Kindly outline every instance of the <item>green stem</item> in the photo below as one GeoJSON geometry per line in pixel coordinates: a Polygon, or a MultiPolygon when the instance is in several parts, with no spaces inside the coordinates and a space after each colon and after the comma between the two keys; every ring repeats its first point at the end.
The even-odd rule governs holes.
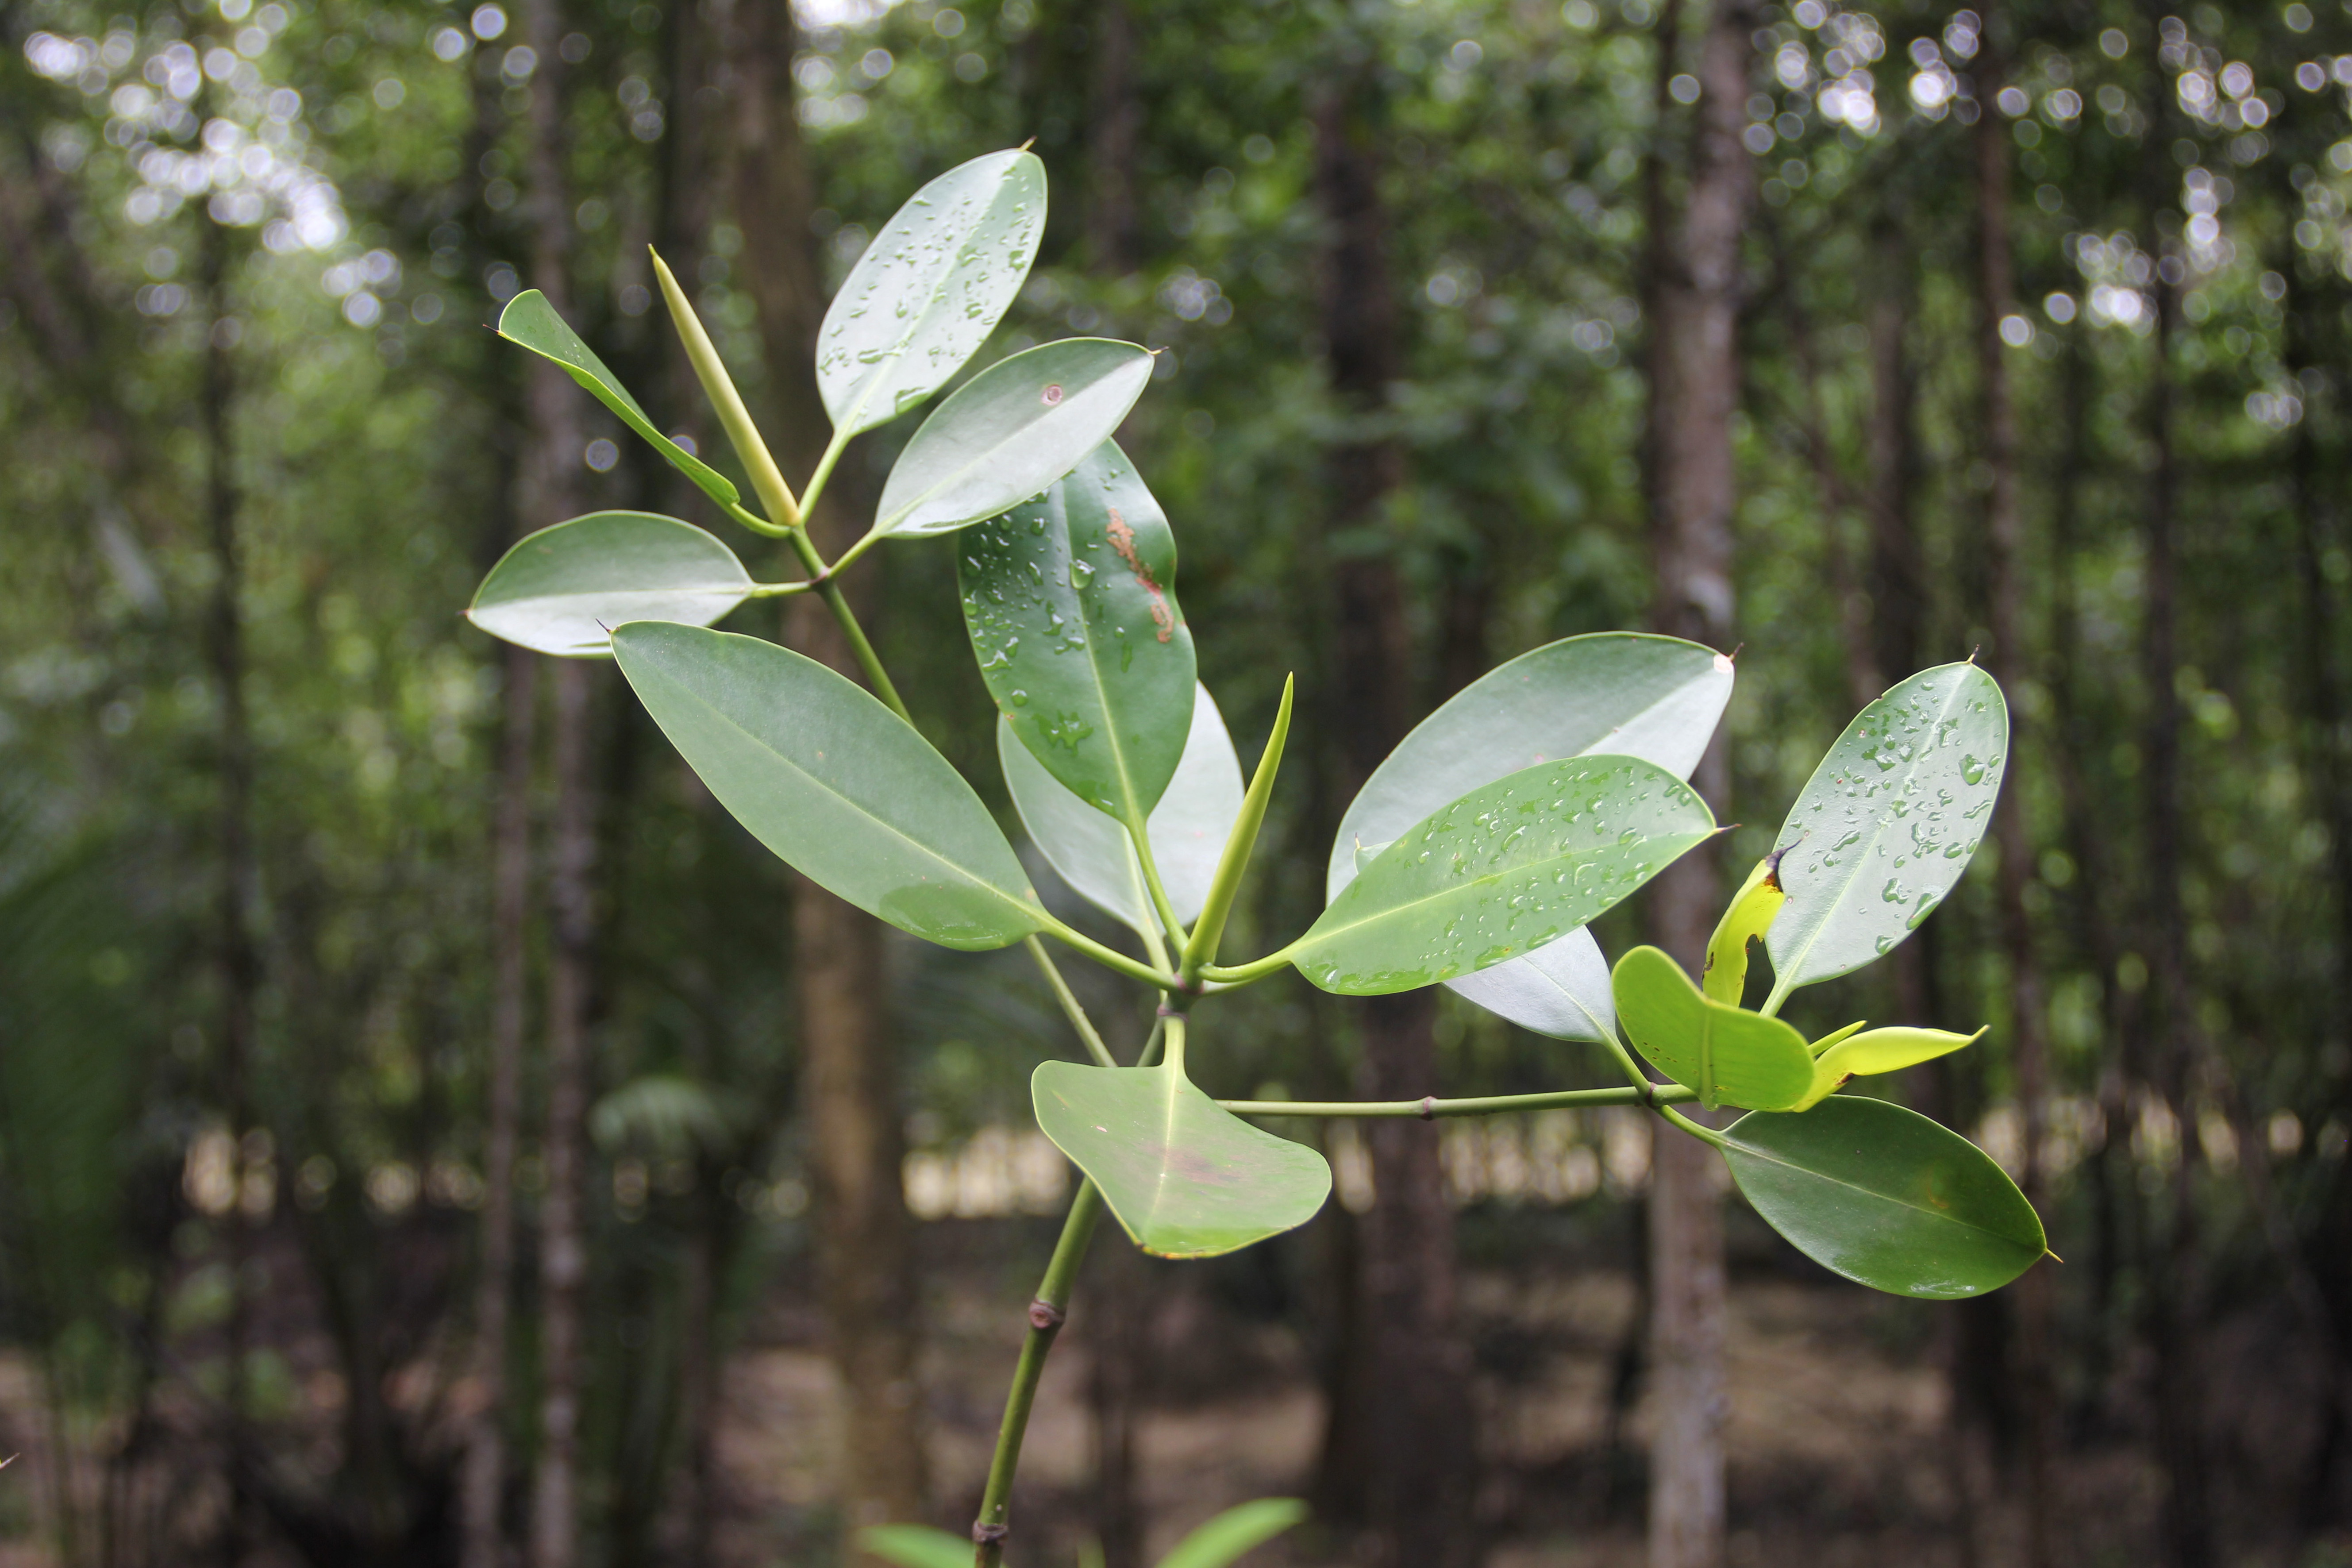
{"type": "Polygon", "coordinates": [[[724,510],[730,517],[740,524],[756,532],[773,538],[782,538],[793,531],[791,528],[772,522],[751,512],[738,502],[725,503],[724,510]]]}
{"type": "Polygon", "coordinates": [[[845,569],[880,542],[886,535],[876,530],[870,530],[852,545],[835,564],[834,570],[838,571],[845,569]]]}
{"type": "Polygon", "coordinates": [[[1024,946],[1043,973],[1063,1011],[1097,1066],[1110,1068],[1117,1064],[1076,998],[1041,942],[1033,935],[1023,938],[1024,946]]]}
{"type": "Polygon", "coordinates": [[[1142,826],[1130,821],[1125,827],[1136,850],[1148,891],[1159,918],[1165,929],[1169,942],[1181,953],[1185,948],[1189,938],[1167,892],[1149,841],[1148,823],[1142,826]]]}
{"type": "Polygon", "coordinates": [[[1293,680],[1286,677],[1275,724],[1222,854],[1199,918],[1181,953],[1180,973],[1187,987],[1194,984],[1211,970],[1239,884],[1250,860],[1285,749],[1293,707],[1293,680]]]}
{"type": "Polygon", "coordinates": [[[813,584],[805,581],[754,584],[746,596],[754,599],[765,599],[796,595],[812,590],[813,584]]]}
{"type": "Polygon", "coordinates": [[[1116,951],[1055,920],[1047,926],[1046,932],[1105,966],[1160,990],[1170,991],[1180,989],[1180,982],[1175,974],[1150,966],[1116,951]]]}
{"type": "Polygon", "coordinates": [[[1776,975],[1775,984],[1765,1003],[1759,1010],[1762,1016],[1775,1016],[1787,996],[1794,989],[1793,984],[1776,975]]]}
{"type": "Polygon", "coordinates": [[[1657,1114],[1684,1131],[1710,1144],[1720,1151],[1727,1147],[1727,1142],[1720,1132],[1691,1120],[1664,1103],[1653,1103],[1652,1108],[1657,1114]]]}
{"type": "Polygon", "coordinates": [[[804,529],[794,529],[788,537],[810,574],[810,580],[841,628],[861,669],[865,672],[876,694],[902,719],[912,724],[911,717],[837,583],[804,529]]]}
{"type": "MultiPolygon", "coordinates": [[[[837,426],[805,486],[800,502],[800,516],[813,516],[818,499],[823,493],[833,470],[851,437],[845,429],[837,426]]],[[[865,542],[861,541],[859,546],[853,549],[852,554],[861,552],[865,542]]]]}
{"type": "Polygon", "coordinates": [[[1474,1116],[1571,1107],[1632,1105],[1688,1100],[1696,1097],[1680,1085],[1657,1085],[1652,1092],[1630,1087],[1452,1100],[1430,1099],[1397,1101],[1327,1102],[1220,1100],[1216,1103],[1234,1114],[1325,1118],[1433,1118],[1474,1116]]]}
{"type": "Polygon", "coordinates": [[[1070,1210],[1045,1276],[1028,1312],[1029,1328],[1013,1376],[972,1536],[975,1542],[974,1568],[999,1568],[1007,1535],[1010,1494],[1037,1386],[1050,1349],[1063,1323],[1075,1276],[1088,1247],[1104,1206],[1097,1190],[1089,1180],[1082,1183],[1070,1210]]]}
{"type": "Polygon", "coordinates": [[[1187,1021],[1182,1015],[1171,1013],[1164,1017],[1165,1063],[1180,1079],[1184,1075],[1184,1052],[1186,1041],[1187,1021]]]}
{"type": "Polygon", "coordinates": [[[1290,965],[1289,949],[1286,948],[1271,955],[1243,964],[1232,966],[1203,964],[1199,972],[1202,978],[1228,986],[1245,985],[1290,965]]]}

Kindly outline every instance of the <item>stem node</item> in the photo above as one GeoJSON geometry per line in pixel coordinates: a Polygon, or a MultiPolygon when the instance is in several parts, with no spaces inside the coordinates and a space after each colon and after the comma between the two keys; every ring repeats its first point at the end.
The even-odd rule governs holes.
{"type": "Polygon", "coordinates": [[[1033,1299],[1027,1309],[1026,1315],[1030,1327],[1041,1332],[1056,1331],[1066,1321],[1066,1314],[1065,1310],[1041,1299],[1033,1299]]]}

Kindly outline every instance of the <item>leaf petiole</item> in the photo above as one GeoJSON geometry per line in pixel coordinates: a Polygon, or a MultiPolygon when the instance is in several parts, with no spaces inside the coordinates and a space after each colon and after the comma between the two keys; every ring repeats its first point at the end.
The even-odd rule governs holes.
{"type": "Polygon", "coordinates": [[[1276,973],[1290,964],[1290,949],[1286,947],[1275,953],[1249,963],[1233,966],[1204,964],[1199,970],[1200,978],[1228,987],[1245,985],[1276,973]]]}
{"type": "Polygon", "coordinates": [[[744,596],[752,599],[762,599],[793,596],[811,591],[814,585],[808,581],[754,584],[744,596]]]}
{"type": "Polygon", "coordinates": [[[758,516],[738,503],[730,503],[724,509],[730,519],[755,532],[772,538],[785,537],[794,531],[791,527],[772,522],[758,516]]]}
{"type": "Polygon", "coordinates": [[[1148,826],[1130,821],[1124,826],[1135,850],[1147,889],[1158,917],[1165,930],[1169,942],[1181,952],[1186,950],[1189,938],[1167,892],[1150,844],[1148,826]]]}
{"type": "Polygon", "coordinates": [[[1051,957],[1035,935],[1032,934],[1022,939],[1024,945],[1043,973],[1057,1002],[1097,1065],[1105,1068],[1115,1068],[1118,1064],[1051,957]]]}
{"type": "Polygon", "coordinates": [[[1182,985],[1177,975],[1139,962],[1088,937],[1049,916],[1046,932],[1106,967],[1162,991],[1179,991],[1182,985]]]}

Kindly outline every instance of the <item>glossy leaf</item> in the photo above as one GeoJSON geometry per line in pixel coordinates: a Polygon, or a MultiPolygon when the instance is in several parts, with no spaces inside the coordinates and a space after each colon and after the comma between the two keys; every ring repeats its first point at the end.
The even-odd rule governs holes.
{"type": "MultiPolygon", "coordinates": [[[[1536,763],[1595,752],[1637,757],[1686,779],[1714,731],[1735,681],[1731,660],[1700,645],[1654,636],[1610,633],[1562,639],[1513,659],[1474,682],[1422,723],[1382,763],[1344,814],[1327,874],[1327,900],[1337,898],[1370,854],[1450,800],[1536,763]]],[[[1564,1038],[1597,1038],[1580,1009],[1554,1000],[1564,977],[1602,969],[1598,995],[1579,992],[1608,1018],[1605,966],[1589,935],[1538,973],[1534,952],[1485,971],[1482,993],[1462,979],[1446,982],[1454,991],[1529,1029],[1564,1038]]]]}
{"type": "Polygon", "coordinates": [[[865,1528],[857,1532],[858,1545],[866,1552],[904,1568],[971,1568],[975,1550],[971,1539],[926,1526],[911,1524],[889,1524],[865,1528]]]}
{"type": "Polygon", "coordinates": [[[1767,939],[1776,973],[1775,994],[1849,973],[1884,954],[1920,924],[1956,884],[1990,823],[2009,748],[2007,711],[1999,686],[1981,668],[1953,663],[1910,677],[1864,709],[1820,763],[1775,840],[1787,900],[1767,939]]]}
{"type": "Polygon", "coordinates": [[[988,690],[1021,742],[1064,785],[1094,808],[1126,823],[1144,823],[1166,789],[1189,740],[1196,681],[1193,644],[1174,597],[1175,545],[1166,518],[1129,462],[1114,444],[1107,441],[1041,497],[961,531],[956,542],[958,578],[968,631],[988,690]]]}
{"type": "Polygon", "coordinates": [[[1344,813],[1327,870],[1327,900],[1335,899],[1354,876],[1357,847],[1391,842],[1439,807],[1496,780],[1535,764],[1591,753],[1633,757],[1686,779],[1710,740],[1735,681],[1731,660],[1699,645],[1659,636],[1612,633],[1565,638],[1512,659],[1472,683],[1415,728],[1380,765],[1344,813]]]}
{"type": "Polygon", "coordinates": [[[620,627],[612,639],[622,670],[650,713],[721,804],[768,847],[830,891],[912,934],[957,950],[992,949],[1046,928],[1045,912],[994,819],[961,775],[914,729],[852,681],[796,653],[758,639],[667,623],[641,622],[620,627]]]}
{"type": "Polygon", "coordinates": [[[1033,1101],[1040,1128],[1098,1187],[1114,1215],[1139,1247],[1156,1256],[1195,1258],[1230,1252],[1305,1223],[1318,1211],[1331,1190],[1330,1170],[1317,1151],[1262,1131],[1222,1110],[1173,1067],[1108,1068],[1046,1061],[1033,1077],[1033,1101]]]}
{"type": "Polygon", "coordinates": [[[1615,1014],[1609,963],[1589,929],[1579,929],[1519,958],[1444,982],[1454,993],[1529,1031],[1562,1040],[1606,1041],[1613,1031],[1615,1014]]]}
{"type": "Polygon", "coordinates": [[[1262,1499],[1240,1504],[1212,1518],[1187,1534],[1159,1563],[1157,1568],[1225,1568],[1255,1547],[1304,1521],[1311,1513],[1305,1502],[1291,1499],[1262,1499]]]}
{"type": "Polygon", "coordinates": [[[1834,1096],[1802,1114],[1754,1112],[1725,1130],[1726,1156],[1736,1182],[1760,1216],[1807,1256],[1849,1279],[1891,1293],[1936,1300],[1975,1296],[2010,1282],[2036,1262],[2047,1247],[2042,1223],[2013,1183],[1990,1157],[1957,1134],[1899,1106],[1857,1096],[1834,1096]]]}
{"type": "Polygon", "coordinates": [[[1733,897],[1712,936],[1706,951],[1703,989],[1709,998],[1737,1007],[1742,1004],[1749,960],[1748,944],[1763,938],[1786,900],[1777,879],[1777,861],[1770,856],[1758,862],[1733,897]]]}
{"type": "Polygon", "coordinates": [[[1915,1027],[1892,1027],[1857,1032],[1858,1026],[1843,1031],[1817,1046],[1814,1059],[1814,1083],[1807,1098],[1793,1109],[1805,1110],[1827,1098],[1852,1077],[1878,1075],[1896,1071],[1954,1052],[1972,1043],[1986,1031],[1967,1035],[1915,1027]]]}
{"type": "Polygon", "coordinates": [[[709,497],[723,506],[736,504],[740,495],[733,483],[660,432],[631,395],[561,317],[540,291],[532,289],[517,295],[502,310],[497,329],[501,336],[562,366],[568,374],[709,497]]]}
{"type": "Polygon", "coordinates": [[[820,393],[836,428],[854,434],[888,421],[938,390],[982,345],[1013,300],[1028,273],[1046,212],[1046,179],[1042,163],[1029,153],[1007,150],[971,160],[934,179],[901,207],[863,252],[826,313],[817,342],[816,372],[820,393]]]}
{"type": "Polygon", "coordinates": [[[1708,1110],[1720,1104],[1774,1110],[1791,1109],[1804,1102],[1815,1080],[1815,1061],[1801,1035],[1785,1022],[1719,1002],[1704,994],[1670,956],[1655,947],[1634,947],[1618,961],[1612,976],[1619,1022],[1634,1048],[1675,1082],[1696,1090],[1708,1110]]]}
{"type": "Polygon", "coordinates": [[[1410,989],[1490,967],[1554,942],[1612,907],[1715,829],[1711,814],[1688,785],[1653,763],[1621,756],[1588,756],[1529,767],[1472,791],[1404,832],[1350,882],[1286,955],[1318,986],[1344,994],[1374,994],[1410,989]]]}
{"type": "MultiPolygon", "coordinates": [[[[1070,793],[1013,737],[1009,722],[998,725],[999,755],[1011,795],[1026,828],[1055,869],[1079,895],[1139,932],[1159,931],[1139,862],[1124,828],[1070,793]]],[[[1227,835],[1241,806],[1243,781],[1233,742],[1205,687],[1197,687],[1186,750],[1147,825],[1155,858],[1179,921],[1189,923],[1199,914],[1227,835]]]]}
{"type": "Polygon", "coordinates": [[[680,520],[644,512],[607,511],[587,514],[535,532],[516,543],[484,579],[467,615],[478,627],[500,638],[540,652],[568,657],[606,657],[611,651],[609,629],[631,621],[656,620],[706,626],[724,616],[746,598],[754,584],[731,551],[712,534],[680,520]]]}
{"type": "Polygon", "coordinates": [[[909,440],[885,485],[874,531],[887,535],[919,536],[950,531],[1003,513],[1059,480],[1112,436],[1151,377],[1152,355],[1136,344],[1079,337],[1048,343],[1006,358],[975,376],[943,402],[909,440]]]}

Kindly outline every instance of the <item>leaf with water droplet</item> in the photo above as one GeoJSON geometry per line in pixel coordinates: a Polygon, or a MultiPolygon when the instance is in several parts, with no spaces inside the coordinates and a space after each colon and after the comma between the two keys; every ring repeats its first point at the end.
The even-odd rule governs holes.
{"type": "Polygon", "coordinates": [[[754,585],[740,562],[722,542],[682,520],[637,511],[593,512],[542,530],[517,542],[487,575],[467,614],[478,627],[506,640],[544,653],[568,657],[605,657],[611,653],[610,628],[633,621],[656,620],[706,626],[741,604],[754,585]]]}
{"type": "MultiPolygon", "coordinates": [[[[1356,845],[1390,842],[1445,802],[1533,763],[1599,752],[1636,757],[1686,779],[1712,735],[1735,682],[1731,661],[1698,644],[1642,634],[1606,633],[1562,639],[1516,658],[1475,681],[1423,722],[1383,762],[1344,813],[1327,870],[1327,901],[1337,898],[1357,874],[1356,845]]],[[[1587,1005],[1607,1020],[1606,966],[1590,935],[1576,933],[1576,942],[1540,967],[1533,952],[1445,983],[1458,993],[1534,1032],[1574,1039],[1597,1038],[1587,1005]]]]}
{"type": "Polygon", "coordinates": [[[1002,360],[972,378],[941,404],[904,447],[885,483],[874,527],[878,533],[909,538],[950,531],[1000,515],[1063,479],[1112,436],[1151,377],[1152,355],[1139,345],[1092,337],[1053,342],[1002,360]],[[1048,383],[1063,385],[1064,396],[1049,405],[1040,400],[1040,388],[1048,383]]]}
{"type": "Polygon", "coordinates": [[[1968,816],[1990,811],[2000,784],[2007,743],[2008,712],[1998,686],[1985,671],[1969,663],[1926,670],[1898,684],[1863,710],[1822,761],[1781,826],[1775,847],[1788,852],[1780,874],[1788,900],[1767,940],[1776,973],[1775,994],[1856,970],[1894,947],[1944,898],[1964,870],[1972,847],[1948,846],[1940,856],[1927,853],[1943,835],[1937,817],[1906,822],[1897,805],[1923,794],[1968,816]],[[1862,765],[1874,750],[1924,736],[1940,737],[1937,744],[1904,744],[1899,767],[1885,772],[1862,765]],[[1916,854],[1896,877],[1897,860],[1916,854]]]}
{"type": "Polygon", "coordinates": [[[1017,688],[1039,706],[1013,721],[1014,734],[1055,777],[1085,802],[1125,823],[1143,824],[1168,785],[1191,737],[1195,688],[1194,646],[1174,595],[1175,545],[1162,510],[1114,444],[1105,443],[1045,495],[965,531],[956,567],[970,637],[991,694],[1012,718],[1017,688]],[[1048,657],[996,657],[1024,632],[1050,651],[1048,657]],[[1123,637],[1118,627],[1130,622],[1155,629],[1150,637],[1123,637]]]}
{"type": "Polygon", "coordinates": [[[1623,756],[1591,755],[1522,769],[1472,791],[1413,825],[1349,882],[1286,955],[1318,987],[1345,994],[1373,994],[1406,990],[1480,971],[1556,942],[1608,910],[1715,829],[1712,816],[1689,786],[1652,763],[1623,756]],[[1604,807],[1572,822],[1549,807],[1565,792],[1597,790],[1604,807]]]}
{"type": "Polygon", "coordinates": [[[1045,174],[1041,162],[1029,153],[1007,150],[972,160],[934,179],[905,205],[866,247],[830,307],[818,337],[818,389],[835,426],[853,434],[885,422],[929,396],[980,349],[1017,294],[1027,274],[1026,257],[1045,217],[1045,174]]]}

